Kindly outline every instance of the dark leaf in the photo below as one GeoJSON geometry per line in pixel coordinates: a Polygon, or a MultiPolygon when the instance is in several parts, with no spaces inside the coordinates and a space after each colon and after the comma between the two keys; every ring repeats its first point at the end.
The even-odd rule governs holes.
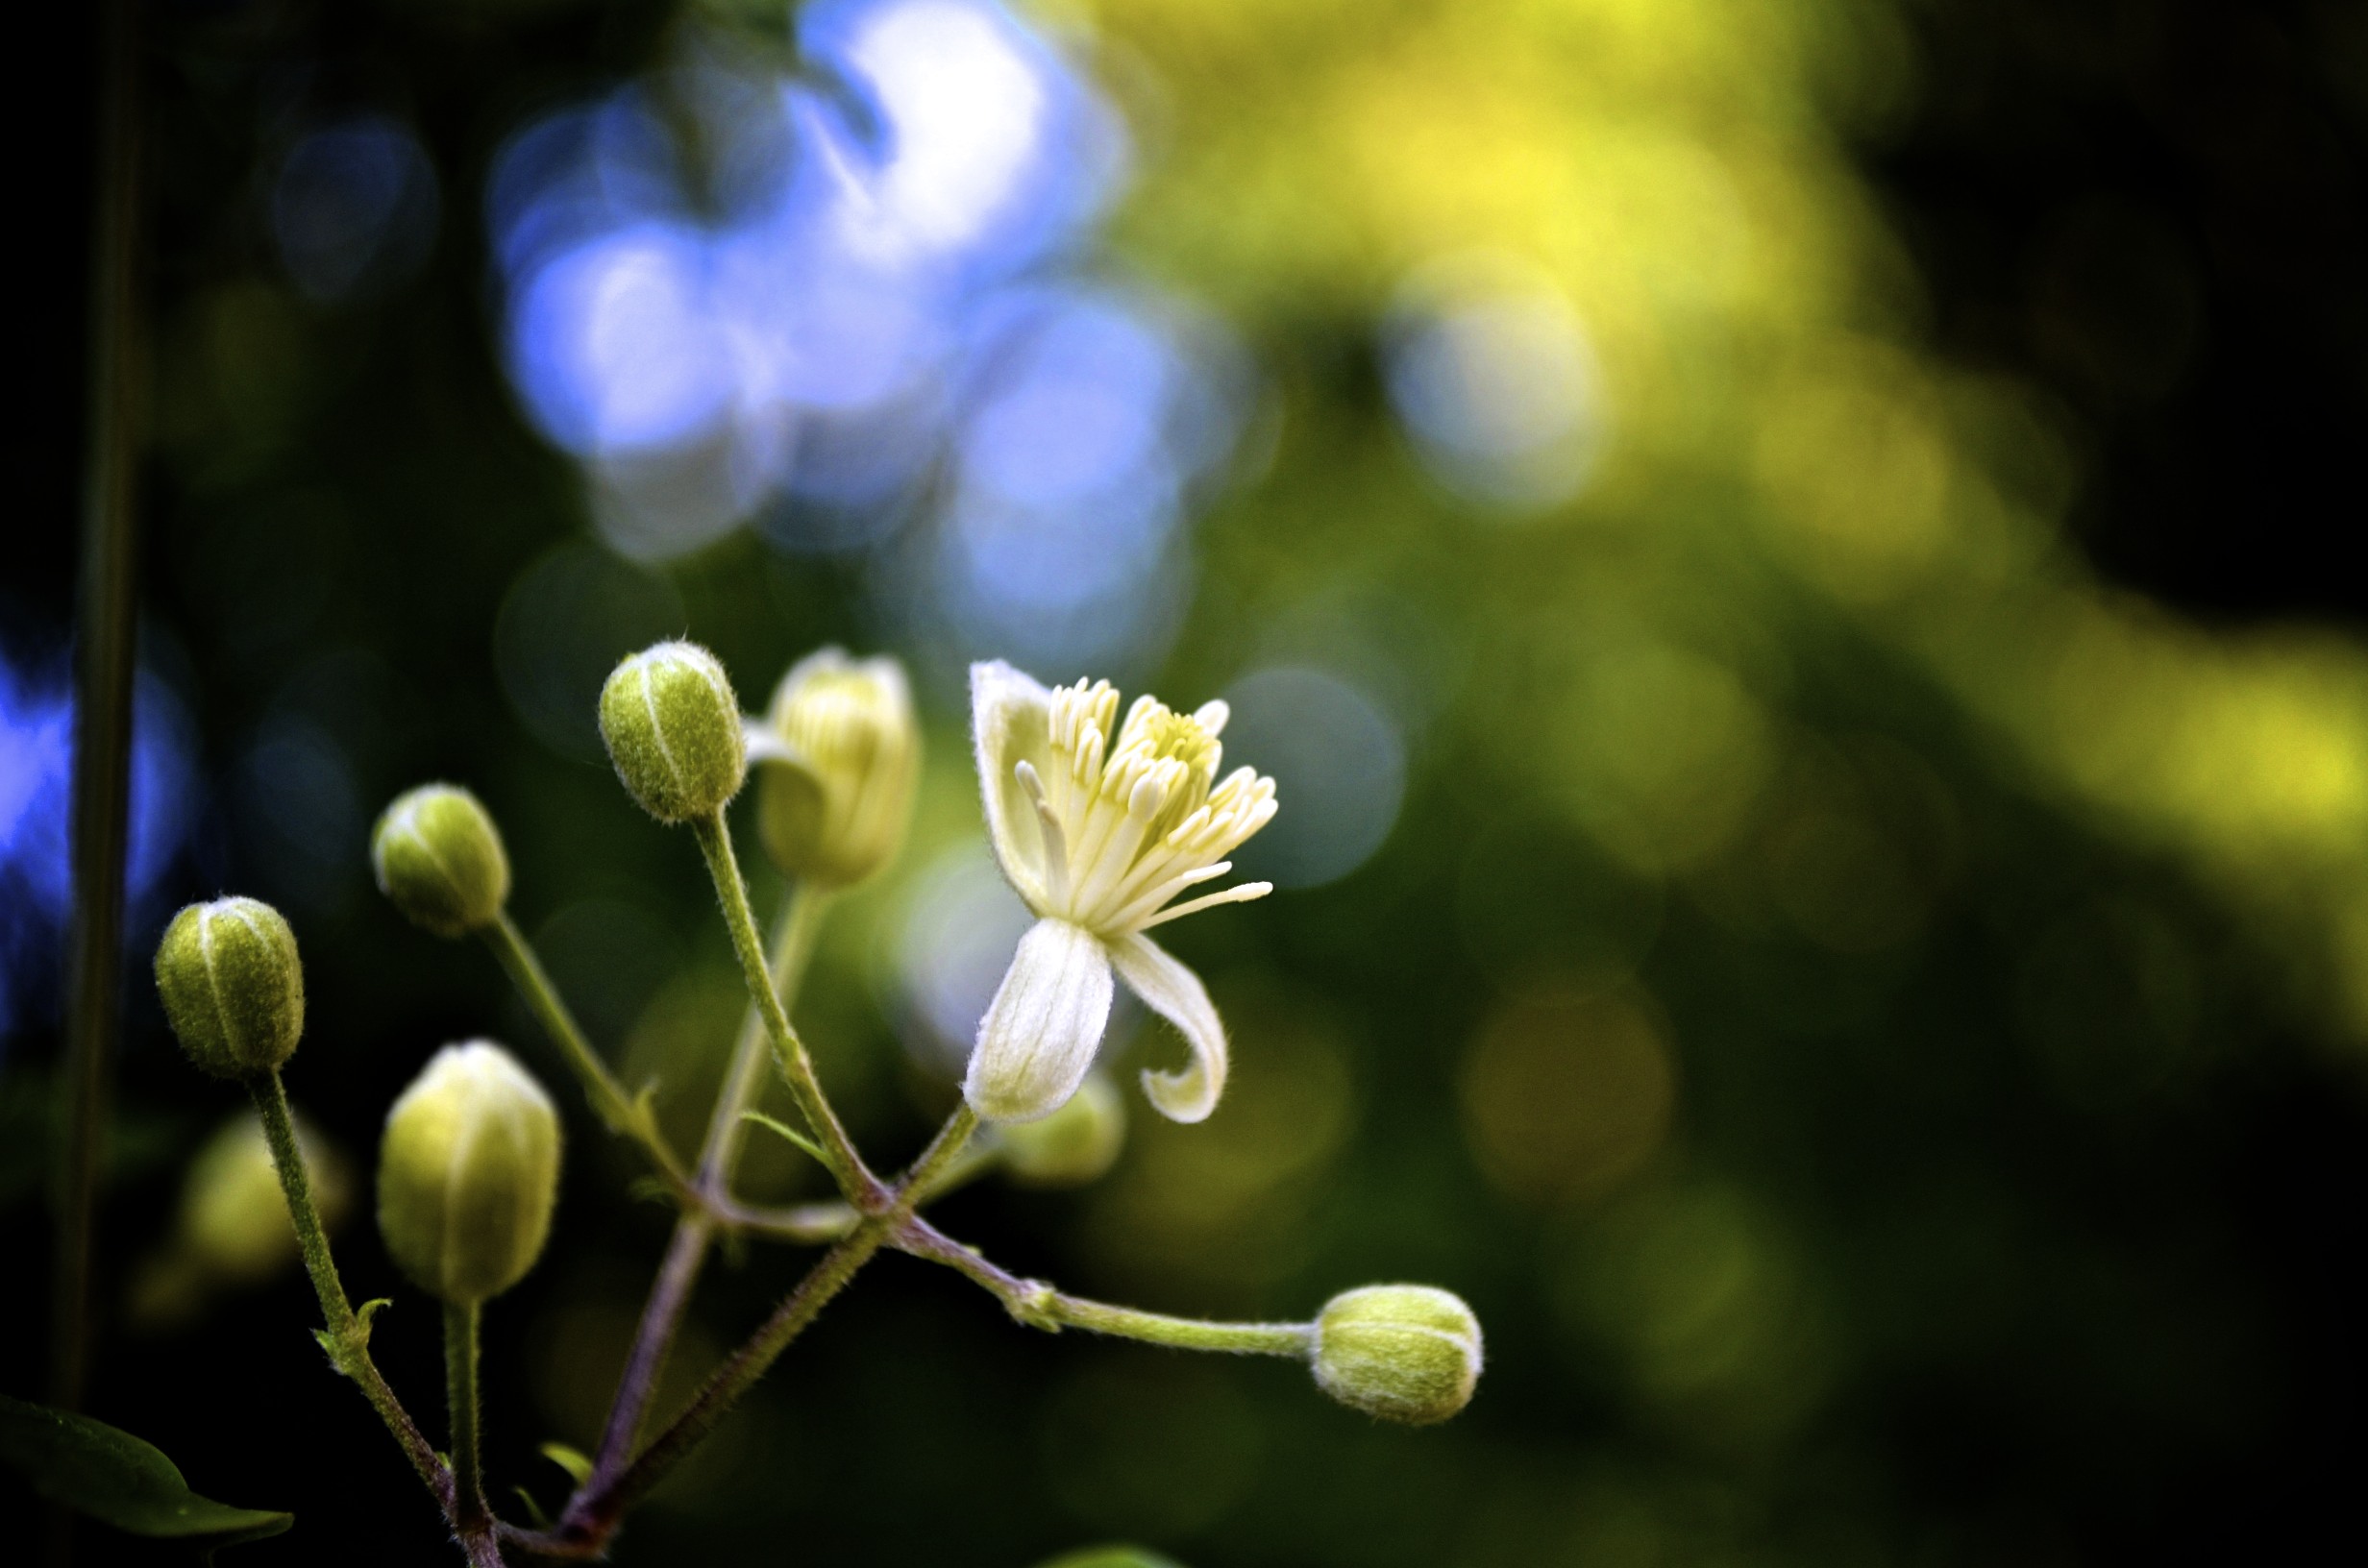
{"type": "Polygon", "coordinates": [[[192,1493],[174,1462],[154,1446],[104,1423],[0,1395],[0,1463],[22,1473],[37,1493],[70,1509],[132,1533],[152,1537],[209,1538],[213,1546],[281,1534],[293,1524],[291,1512],[235,1508],[192,1493]]]}

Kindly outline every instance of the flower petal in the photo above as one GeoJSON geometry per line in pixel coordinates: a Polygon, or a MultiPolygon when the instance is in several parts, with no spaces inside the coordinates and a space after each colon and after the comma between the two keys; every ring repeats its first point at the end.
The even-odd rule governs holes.
{"type": "Polygon", "coordinates": [[[1155,1109],[1172,1120],[1189,1124],[1204,1119],[1214,1109],[1221,1093],[1228,1070],[1227,1043],[1222,1024],[1197,974],[1139,932],[1111,942],[1108,955],[1119,975],[1143,1001],[1180,1030],[1194,1056],[1190,1065],[1179,1073],[1143,1072],[1142,1087],[1155,1109]]]}
{"type": "Polygon", "coordinates": [[[980,1116],[995,1122],[1028,1121],[1054,1112],[1073,1094],[1091,1067],[1105,1026],[1113,995],[1111,962],[1100,941],[1082,928],[1061,919],[1041,919],[1024,936],[981,1024],[964,1084],[964,1096],[980,1116]]]}
{"type": "Polygon", "coordinates": [[[788,763],[809,771],[805,757],[766,720],[743,714],[744,743],[749,763],[752,766],[761,763],[788,763]]]}
{"type": "Polygon", "coordinates": [[[1051,772],[1049,730],[1050,693],[1036,680],[1002,661],[974,663],[971,677],[974,748],[990,841],[1003,873],[1029,907],[1041,910],[1046,904],[1045,850],[1034,804],[1016,777],[1016,765],[1024,759],[1042,775],[1051,772]]]}

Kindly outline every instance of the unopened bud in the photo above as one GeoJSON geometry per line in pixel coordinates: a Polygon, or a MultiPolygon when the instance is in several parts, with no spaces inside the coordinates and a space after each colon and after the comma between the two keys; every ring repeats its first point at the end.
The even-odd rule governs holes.
{"type": "Polygon", "coordinates": [[[268,904],[247,897],[229,897],[183,908],[167,928],[155,956],[156,978],[170,1025],[187,1055],[199,1068],[224,1078],[238,1079],[276,1069],[294,1053],[302,1032],[305,1008],[303,973],[295,939],[285,919],[268,904]]]}
{"type": "Polygon", "coordinates": [[[768,855],[784,873],[836,888],[857,884],[886,865],[901,847],[909,822],[920,757],[920,734],[903,671],[892,657],[853,660],[834,647],[801,659],[779,682],[756,742],[760,833],[768,855]]]}
{"type": "MultiPolygon", "coordinates": [[[[144,1259],[129,1280],[125,1314],[135,1332],[166,1331],[184,1324],[219,1292],[259,1284],[298,1262],[301,1252],[260,1118],[251,1108],[230,1116],[200,1148],[185,1172],[176,1231],[165,1247],[144,1259]]],[[[316,1212],[326,1232],[335,1232],[351,1205],[350,1172],[337,1152],[300,1114],[293,1117],[316,1212]]]]}
{"type": "MultiPolygon", "coordinates": [[[[297,1261],[300,1248],[259,1116],[246,1109],[226,1121],[193,1158],[185,1179],[179,1221],[179,1243],[189,1259],[218,1280],[242,1283],[258,1281],[297,1261]]],[[[343,1218],[351,1198],[348,1166],[305,1117],[292,1118],[316,1210],[325,1230],[334,1232],[343,1218]]]]}
{"type": "Polygon", "coordinates": [[[694,644],[677,641],[658,644],[625,659],[608,677],[600,698],[599,726],[618,775],[636,801],[662,822],[679,823],[711,816],[734,796],[744,781],[747,764],[742,714],[728,677],[713,653],[694,644]]]}
{"type": "Polygon", "coordinates": [[[1075,1094],[1051,1115],[1030,1122],[1003,1124],[993,1131],[1004,1173],[1016,1184],[1031,1187],[1053,1188],[1086,1185],[1107,1173],[1123,1147],[1127,1122],[1122,1094],[1105,1075],[1097,1071],[1086,1078],[1075,1094]]]}
{"type": "Polygon", "coordinates": [[[397,797],[381,817],[372,836],[371,858],[378,887],[407,919],[435,935],[456,938],[492,923],[503,911],[510,887],[510,868],[500,833],[481,801],[465,788],[439,783],[417,787],[397,797]]]}
{"type": "Polygon", "coordinates": [[[1483,1365],[1482,1330],[1468,1307],[1453,1293],[1429,1286],[1395,1285],[1354,1288],[1332,1299],[1319,1315],[1313,1361],[1317,1384],[1333,1399],[1375,1417],[1410,1425],[1435,1424],[1459,1412],[1470,1400],[1483,1365]]]}
{"type": "Polygon", "coordinates": [[[548,1235],[559,1172],[560,1138],[555,1109],[544,1090],[508,1052],[489,1041],[474,1041],[441,1048],[390,1109],[382,1148],[378,1188],[379,1223],[388,1250],[415,1285],[456,1306],[481,1302],[516,1285],[537,1261],[548,1235]]]}

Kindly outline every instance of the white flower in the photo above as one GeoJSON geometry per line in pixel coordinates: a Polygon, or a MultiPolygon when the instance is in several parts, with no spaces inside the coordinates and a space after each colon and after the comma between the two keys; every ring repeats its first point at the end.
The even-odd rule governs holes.
{"type": "Polygon", "coordinates": [[[1275,813],[1274,782],[1246,767],[1218,781],[1227,706],[1219,700],[1184,716],[1145,696],[1137,698],[1113,740],[1119,695],[1106,680],[1048,690],[999,660],[971,669],[974,744],[991,842],[1006,877],[1036,916],[981,1023],[963,1090],[972,1108],[991,1121],[1024,1121],[1048,1115],[1069,1100],[1091,1066],[1112,1002],[1113,973],[1183,1034],[1194,1059],[1181,1073],[1144,1072],[1143,1088],[1156,1109],[1178,1122],[1203,1120],[1221,1095],[1228,1065],[1222,1025],[1198,977],[1143,933],[1198,909],[1263,896],[1271,884],[1250,882],[1172,904],[1181,893],[1227,873],[1227,856],[1275,813]]]}

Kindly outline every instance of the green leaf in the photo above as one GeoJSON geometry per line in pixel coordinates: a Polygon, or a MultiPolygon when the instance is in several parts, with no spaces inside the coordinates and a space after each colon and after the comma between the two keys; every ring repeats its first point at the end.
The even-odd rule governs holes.
{"type": "Polygon", "coordinates": [[[826,1166],[828,1162],[823,1150],[807,1137],[775,1118],[759,1112],[747,1111],[742,1113],[743,1119],[766,1127],[826,1166]]]}
{"type": "Polygon", "coordinates": [[[584,1484],[592,1474],[593,1464],[590,1458],[572,1447],[554,1440],[541,1445],[539,1452],[565,1471],[578,1486],[584,1484]]]}
{"type": "Polygon", "coordinates": [[[657,1119],[654,1103],[659,1088],[658,1082],[654,1079],[647,1083],[619,1110],[614,1130],[648,1142],[662,1142],[662,1136],[657,1119]]]}
{"type": "Polygon", "coordinates": [[[1124,1545],[1107,1545],[1075,1550],[1041,1564],[1038,1568],[1181,1568],[1172,1559],[1139,1547],[1124,1545]]]}
{"type": "Polygon", "coordinates": [[[514,1484],[511,1488],[527,1511],[531,1525],[537,1530],[548,1530],[552,1523],[549,1515],[530,1490],[524,1484],[514,1484]]]}
{"type": "Polygon", "coordinates": [[[0,1395],[0,1462],[24,1474],[35,1492],[55,1503],[129,1532],[151,1537],[210,1538],[216,1547],[279,1534],[292,1526],[293,1513],[233,1507],[194,1494],[174,1463],[153,1445],[104,1423],[0,1395]]]}

